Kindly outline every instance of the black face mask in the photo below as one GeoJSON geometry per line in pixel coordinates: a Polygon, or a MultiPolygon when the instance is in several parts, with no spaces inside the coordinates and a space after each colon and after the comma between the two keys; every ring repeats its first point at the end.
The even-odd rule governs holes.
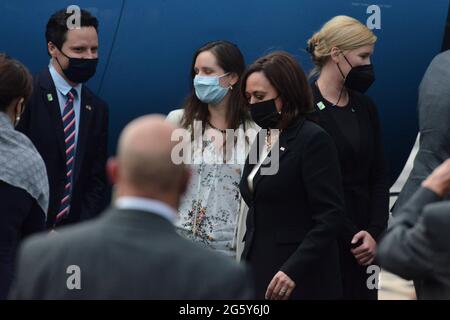
{"type": "Polygon", "coordinates": [[[264,101],[259,103],[251,104],[250,109],[251,116],[254,122],[263,129],[276,129],[281,119],[281,115],[276,108],[275,99],[264,101]]]}
{"type": "Polygon", "coordinates": [[[345,86],[349,89],[364,93],[371,87],[375,80],[375,75],[374,68],[372,64],[353,67],[349,61],[344,54],[344,57],[347,62],[352,68],[346,78],[343,74],[339,66],[339,70],[345,80],[345,86]]]}
{"type": "Polygon", "coordinates": [[[79,84],[80,83],[85,83],[95,75],[98,62],[98,58],[96,59],[91,59],[73,58],[69,57],[60,50],[63,55],[69,59],[69,66],[65,69],[62,68],[57,58],[56,59],[62,70],[64,74],[71,82],[79,84]]]}

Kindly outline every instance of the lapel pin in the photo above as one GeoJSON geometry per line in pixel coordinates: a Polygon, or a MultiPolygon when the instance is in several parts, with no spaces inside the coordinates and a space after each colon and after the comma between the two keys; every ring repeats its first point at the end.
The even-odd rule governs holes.
{"type": "Polygon", "coordinates": [[[90,105],[86,105],[86,109],[89,111],[92,111],[92,107],[90,105]]]}
{"type": "Polygon", "coordinates": [[[280,150],[284,152],[286,149],[283,147],[281,147],[280,150]]]}
{"type": "Polygon", "coordinates": [[[47,93],[47,98],[49,102],[52,102],[53,100],[53,96],[50,92],[48,95],[47,93]]]}
{"type": "Polygon", "coordinates": [[[317,103],[317,105],[320,111],[321,110],[322,110],[326,108],[325,104],[321,101],[322,102],[317,103]]]}

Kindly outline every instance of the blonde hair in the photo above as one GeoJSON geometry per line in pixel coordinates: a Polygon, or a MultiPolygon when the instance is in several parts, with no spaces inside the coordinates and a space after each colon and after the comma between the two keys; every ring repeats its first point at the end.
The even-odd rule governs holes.
{"type": "Polygon", "coordinates": [[[308,51],[311,55],[315,68],[312,72],[312,75],[318,75],[330,57],[332,49],[335,47],[339,48],[342,52],[357,49],[364,46],[373,44],[377,41],[377,37],[375,35],[368,27],[352,17],[341,15],[342,16],[337,16],[328,21],[325,25],[308,40],[308,51]]]}

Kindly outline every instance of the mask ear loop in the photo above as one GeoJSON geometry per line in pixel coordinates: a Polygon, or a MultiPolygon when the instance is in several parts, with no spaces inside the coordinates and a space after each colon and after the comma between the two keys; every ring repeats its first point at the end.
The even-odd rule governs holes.
{"type": "Polygon", "coordinates": [[[351,67],[352,69],[353,67],[353,66],[345,55],[344,53],[341,54],[345,57],[344,58],[346,61],[351,67]]]}
{"type": "Polygon", "coordinates": [[[61,65],[57,57],[55,57],[55,59],[57,62],[61,69],[62,70],[64,70],[61,65]]]}
{"type": "Polygon", "coordinates": [[[337,65],[339,70],[340,71],[342,75],[344,80],[344,84],[343,84],[341,89],[339,95],[338,99],[336,103],[331,106],[336,107],[339,103],[342,97],[345,87],[345,83],[346,77],[344,76],[342,71],[340,67],[338,66],[340,65],[337,65]]]}
{"type": "MultiPolygon", "coordinates": [[[[339,97],[336,103],[332,105],[334,106],[332,107],[336,107],[339,103],[342,97],[343,91],[344,93],[345,85],[345,81],[347,78],[343,73],[341,68],[340,67],[338,62],[337,65],[338,69],[342,76],[344,81],[344,85],[343,83],[339,96],[339,97]]],[[[352,69],[353,67],[352,65],[346,57],[344,53],[342,51],[340,52],[344,57],[344,58],[351,67],[352,69]]]]}
{"type": "MultiPolygon", "coordinates": [[[[61,49],[59,48],[55,45],[55,46],[58,50],[59,51],[70,61],[70,57],[69,57],[62,51],[62,47],[61,49]]],[[[57,57],[55,57],[55,59],[57,62],[61,69],[62,70],[64,70],[61,65],[57,57]]]]}
{"type": "Polygon", "coordinates": [[[346,77],[342,71],[342,70],[339,65],[339,63],[337,63],[337,68],[338,66],[339,72],[340,72],[342,77],[345,82],[346,78],[346,77]]]}
{"type": "MultiPolygon", "coordinates": [[[[225,73],[224,75],[217,77],[219,78],[219,82],[220,84],[220,79],[227,76],[231,74],[231,72],[227,72],[229,73],[225,73]]],[[[231,85],[227,88],[230,89],[232,91],[234,89],[233,85],[229,84],[231,85]]]]}
{"type": "MultiPolygon", "coordinates": [[[[350,66],[353,70],[353,65],[350,63],[345,54],[341,51],[340,50],[340,54],[342,54],[342,55],[346,61],[350,66]]],[[[339,65],[339,63],[337,63],[337,66],[342,76],[344,81],[345,81],[347,77],[343,74],[342,70],[339,65]]]]}

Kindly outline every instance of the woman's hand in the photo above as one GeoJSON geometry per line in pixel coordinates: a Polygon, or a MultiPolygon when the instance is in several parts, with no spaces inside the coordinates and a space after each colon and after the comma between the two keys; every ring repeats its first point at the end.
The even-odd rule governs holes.
{"type": "Polygon", "coordinates": [[[362,240],[362,244],[357,248],[350,250],[355,257],[360,265],[365,266],[369,266],[374,261],[376,253],[376,246],[377,246],[376,242],[370,234],[366,231],[361,231],[353,237],[351,244],[355,244],[357,243],[362,240]]]}
{"type": "Polygon", "coordinates": [[[270,283],[266,292],[265,296],[267,300],[288,300],[292,292],[296,286],[295,282],[290,278],[283,272],[279,271],[274,277],[270,283]]]}

